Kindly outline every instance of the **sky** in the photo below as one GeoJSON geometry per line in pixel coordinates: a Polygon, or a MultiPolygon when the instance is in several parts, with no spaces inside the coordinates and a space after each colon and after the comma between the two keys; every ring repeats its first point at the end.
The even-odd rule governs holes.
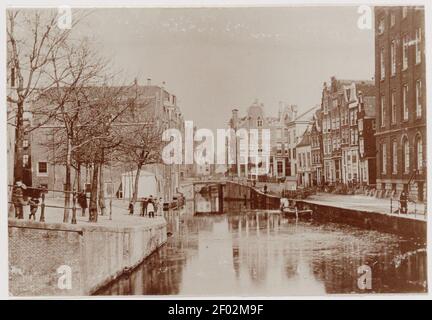
{"type": "Polygon", "coordinates": [[[151,78],[153,84],[160,84],[165,80],[167,89],[177,96],[178,102],[186,120],[193,120],[198,127],[213,129],[226,127],[233,108],[238,108],[242,116],[256,99],[263,103],[266,115],[277,115],[279,101],[297,105],[300,112],[320,103],[322,84],[333,76],[343,79],[372,79],[374,72],[374,38],[373,29],[358,29],[357,22],[359,15],[357,6],[346,7],[288,7],[258,8],[166,8],[162,9],[146,8],[129,8],[95,9],[79,27],[101,54],[111,60],[114,69],[129,79],[137,78],[140,84],[145,84],[147,78],[151,78]]]}

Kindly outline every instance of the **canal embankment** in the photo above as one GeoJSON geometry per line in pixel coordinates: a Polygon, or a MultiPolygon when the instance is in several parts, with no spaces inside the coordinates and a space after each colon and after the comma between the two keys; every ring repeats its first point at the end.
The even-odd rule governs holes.
{"type": "Polygon", "coordinates": [[[342,223],[353,226],[370,230],[376,230],[382,232],[386,232],[408,237],[413,237],[417,238],[421,241],[426,241],[427,233],[427,214],[425,209],[420,207],[420,210],[416,212],[412,211],[408,214],[399,214],[390,209],[390,203],[384,199],[367,199],[367,197],[335,195],[320,195],[297,201],[299,208],[308,208],[313,210],[313,214],[314,220],[325,222],[331,222],[342,223]]]}
{"type": "Polygon", "coordinates": [[[89,295],[137,266],[146,258],[167,241],[166,221],[164,217],[148,218],[133,216],[117,212],[111,220],[103,216],[101,223],[84,223],[72,224],[9,219],[9,282],[10,294],[14,296],[89,295]]]}
{"type": "MultiPolygon", "coordinates": [[[[399,214],[394,212],[398,204],[396,200],[391,206],[390,199],[378,199],[365,196],[351,195],[335,195],[326,193],[314,195],[305,199],[296,199],[296,203],[300,209],[312,209],[314,220],[325,222],[336,222],[371,230],[391,233],[403,236],[414,237],[426,241],[427,229],[427,212],[424,204],[416,204],[410,203],[408,209],[409,214],[399,214]]],[[[224,200],[242,200],[247,199],[250,203],[252,209],[279,209],[280,197],[270,194],[266,194],[259,189],[240,183],[228,181],[224,188],[224,200]]]]}

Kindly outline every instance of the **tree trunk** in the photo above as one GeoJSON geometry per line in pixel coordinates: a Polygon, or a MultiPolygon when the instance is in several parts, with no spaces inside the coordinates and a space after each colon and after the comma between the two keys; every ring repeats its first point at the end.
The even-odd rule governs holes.
{"type": "Polygon", "coordinates": [[[22,181],[23,177],[23,156],[24,154],[23,149],[24,131],[23,114],[24,102],[20,100],[17,104],[16,120],[15,141],[14,165],[14,182],[18,181],[22,181]]]}
{"type": "Polygon", "coordinates": [[[71,145],[71,139],[72,138],[68,137],[67,146],[66,167],[65,187],[64,188],[65,193],[64,194],[64,217],[63,222],[66,223],[69,221],[69,212],[71,195],[70,190],[71,192],[71,154],[72,150],[71,145]]]}
{"type": "Polygon", "coordinates": [[[105,215],[106,211],[105,199],[104,190],[103,168],[103,164],[101,162],[99,171],[99,200],[98,198],[99,205],[101,212],[101,216],[105,215]]]}
{"type": "Polygon", "coordinates": [[[141,167],[142,169],[142,164],[138,164],[137,167],[137,169],[135,177],[134,185],[133,194],[131,202],[134,204],[136,203],[138,195],[139,182],[141,167]]]}
{"type": "Polygon", "coordinates": [[[79,162],[77,165],[77,169],[76,173],[77,177],[77,188],[78,192],[81,192],[81,165],[79,162]]]}
{"type": "Polygon", "coordinates": [[[98,182],[98,178],[99,174],[98,169],[98,163],[94,163],[93,168],[93,174],[91,184],[91,193],[90,197],[89,214],[89,221],[92,222],[97,222],[98,213],[97,208],[97,200],[98,182]]]}

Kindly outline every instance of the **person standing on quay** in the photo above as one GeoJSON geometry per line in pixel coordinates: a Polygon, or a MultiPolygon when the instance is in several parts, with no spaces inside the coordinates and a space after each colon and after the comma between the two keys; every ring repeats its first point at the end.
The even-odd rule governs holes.
{"type": "Polygon", "coordinates": [[[400,201],[401,213],[406,214],[407,214],[408,209],[407,206],[408,198],[406,193],[404,192],[406,191],[402,191],[400,197],[400,201]]]}
{"type": "Polygon", "coordinates": [[[87,207],[88,207],[87,203],[87,199],[86,195],[84,191],[81,191],[78,195],[78,203],[80,206],[82,210],[82,216],[85,216],[87,207]]]}
{"type": "Polygon", "coordinates": [[[150,197],[148,201],[147,207],[147,211],[150,218],[154,218],[155,216],[155,207],[154,200],[151,194],[150,197]]]}
{"type": "Polygon", "coordinates": [[[30,219],[36,220],[36,215],[38,208],[40,200],[39,201],[40,195],[39,189],[34,189],[33,191],[32,189],[32,194],[31,198],[28,203],[29,203],[30,207],[30,211],[29,218],[30,219]]]}
{"type": "Polygon", "coordinates": [[[24,218],[23,207],[26,203],[24,201],[24,191],[26,187],[21,181],[17,181],[14,187],[13,186],[12,197],[12,203],[14,204],[15,210],[15,218],[19,219],[23,219],[24,218]]]}

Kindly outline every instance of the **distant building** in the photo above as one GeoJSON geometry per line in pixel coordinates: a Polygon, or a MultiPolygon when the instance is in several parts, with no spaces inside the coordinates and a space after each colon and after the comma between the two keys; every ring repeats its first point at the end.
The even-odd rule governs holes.
{"type": "Polygon", "coordinates": [[[399,6],[383,7],[375,7],[375,76],[377,113],[376,117],[377,175],[376,183],[379,190],[383,190],[386,195],[392,194],[398,196],[402,190],[408,191],[410,197],[419,201],[426,199],[426,116],[425,42],[425,18],[424,7],[403,7],[399,6]]]}
{"type": "Polygon", "coordinates": [[[358,96],[358,115],[359,153],[360,164],[359,177],[360,184],[363,185],[376,186],[376,140],[375,142],[376,119],[375,86],[371,87],[363,88],[357,92],[358,96]]]}
{"type": "Polygon", "coordinates": [[[287,123],[287,144],[288,152],[290,160],[290,176],[295,180],[297,179],[298,161],[297,152],[296,148],[306,130],[310,125],[316,111],[319,110],[319,106],[315,106],[310,108],[303,112],[299,116],[297,113],[297,106],[293,110],[293,119],[287,123]]]}
{"type": "MultiPolygon", "coordinates": [[[[62,130],[62,124],[51,121],[33,130],[28,138],[31,151],[31,159],[30,163],[34,186],[42,186],[50,190],[63,190],[65,182],[65,168],[55,151],[48,152],[47,144],[50,144],[56,134],[62,130]]],[[[136,84],[124,92],[124,100],[132,99],[136,94],[140,97],[135,105],[128,111],[129,121],[139,121],[140,116],[148,112],[153,112],[159,116],[164,128],[177,128],[184,133],[184,121],[180,109],[177,105],[176,96],[167,91],[164,86],[152,85],[149,78],[146,85],[140,85],[136,84]]],[[[181,173],[187,171],[182,165],[166,165],[162,163],[145,165],[142,169],[153,173],[163,181],[161,192],[165,202],[172,198],[179,186],[181,173]]],[[[104,186],[106,195],[120,196],[122,173],[129,172],[137,169],[134,165],[119,163],[111,167],[105,167],[104,186]]],[[[76,188],[78,179],[82,188],[89,192],[92,173],[92,167],[83,166],[79,172],[72,170],[72,181],[76,188]]],[[[37,119],[33,119],[33,125],[37,125],[37,119]]],[[[116,86],[107,88],[115,90],[116,86]]],[[[89,88],[90,94],[93,89],[89,88]]]]}
{"type": "Polygon", "coordinates": [[[266,179],[270,177],[277,178],[281,178],[291,176],[291,155],[289,151],[288,144],[289,138],[287,124],[292,121],[295,114],[295,107],[280,103],[278,117],[267,116],[264,111],[264,105],[255,101],[248,109],[245,117],[239,117],[237,109],[234,109],[230,121],[230,127],[236,131],[243,128],[248,129],[257,129],[259,130],[266,129],[270,130],[270,146],[269,163],[263,163],[267,156],[263,154],[262,141],[259,141],[258,150],[258,154],[262,162],[257,165],[263,167],[268,166],[269,170],[266,174],[256,175],[252,170],[257,164],[251,159],[245,160],[240,158],[240,148],[236,142],[236,161],[237,165],[231,166],[230,172],[240,177],[244,177],[250,179],[266,179]]]}
{"type": "Polygon", "coordinates": [[[312,178],[312,185],[314,186],[318,185],[322,185],[324,181],[323,164],[322,136],[322,114],[321,110],[317,110],[314,115],[312,122],[310,133],[311,154],[312,178]]]}
{"type": "Polygon", "coordinates": [[[313,185],[313,180],[312,157],[310,136],[311,134],[308,128],[304,133],[296,147],[297,165],[297,185],[303,187],[309,187],[313,185]]]}

